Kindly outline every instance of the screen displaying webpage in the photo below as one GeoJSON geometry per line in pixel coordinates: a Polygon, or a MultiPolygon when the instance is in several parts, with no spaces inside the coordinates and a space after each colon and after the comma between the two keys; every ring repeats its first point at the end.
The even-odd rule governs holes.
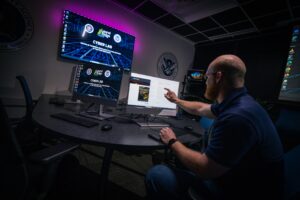
{"type": "Polygon", "coordinates": [[[168,91],[164,89],[167,88],[175,92],[176,95],[178,95],[179,86],[179,82],[160,78],[155,77],[151,76],[134,73],[131,73],[130,81],[129,85],[128,102],[127,100],[128,105],[140,106],[157,108],[176,109],[176,104],[169,101],[165,98],[164,94],[168,91]]]}

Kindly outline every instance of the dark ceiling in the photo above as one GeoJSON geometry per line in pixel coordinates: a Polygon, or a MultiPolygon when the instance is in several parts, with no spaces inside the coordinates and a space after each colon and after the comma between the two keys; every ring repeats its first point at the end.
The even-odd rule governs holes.
{"type": "Polygon", "coordinates": [[[256,35],[268,31],[277,29],[300,21],[300,0],[214,0],[111,0],[114,2],[148,20],[174,32],[195,44],[203,44],[215,41],[239,38],[251,35],[256,35]]]}

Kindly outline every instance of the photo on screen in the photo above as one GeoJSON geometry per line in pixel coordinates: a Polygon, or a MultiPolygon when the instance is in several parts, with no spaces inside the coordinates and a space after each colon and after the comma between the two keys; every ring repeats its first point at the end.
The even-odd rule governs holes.
{"type": "Polygon", "coordinates": [[[149,87],[144,87],[140,86],[139,89],[138,101],[148,102],[149,98],[149,87]]]}

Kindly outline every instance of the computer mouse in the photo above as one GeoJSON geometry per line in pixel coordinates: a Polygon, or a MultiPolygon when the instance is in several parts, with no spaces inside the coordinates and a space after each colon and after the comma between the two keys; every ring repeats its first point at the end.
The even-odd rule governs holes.
{"type": "Polygon", "coordinates": [[[192,131],[193,129],[193,127],[191,126],[184,126],[184,130],[185,129],[189,131],[192,131]]]}
{"type": "Polygon", "coordinates": [[[106,131],[107,131],[112,129],[112,125],[110,124],[104,124],[101,126],[101,130],[106,131]]]}

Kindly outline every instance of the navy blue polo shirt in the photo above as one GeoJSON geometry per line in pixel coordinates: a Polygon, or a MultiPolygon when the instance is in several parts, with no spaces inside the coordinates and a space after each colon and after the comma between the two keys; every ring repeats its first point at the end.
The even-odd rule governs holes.
{"type": "Polygon", "coordinates": [[[211,106],[211,110],[216,117],[209,139],[209,143],[204,153],[211,159],[223,166],[230,168],[230,170],[220,177],[215,180],[217,184],[221,187],[224,192],[226,197],[237,197],[243,199],[257,197],[256,194],[261,193],[265,193],[269,198],[270,192],[277,198],[280,194],[275,191],[282,192],[283,164],[283,149],[278,135],[273,123],[267,113],[252,97],[248,95],[245,87],[232,90],[220,104],[215,103],[211,106]]]}

